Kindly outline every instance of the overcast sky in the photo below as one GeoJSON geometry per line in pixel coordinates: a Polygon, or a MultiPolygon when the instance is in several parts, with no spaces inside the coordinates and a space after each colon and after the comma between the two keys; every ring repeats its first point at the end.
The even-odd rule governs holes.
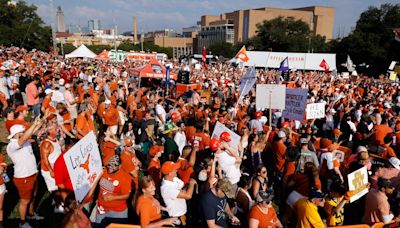
{"type": "MultiPolygon", "coordinates": [[[[196,24],[200,19],[202,15],[219,15],[220,13],[229,12],[240,9],[249,9],[262,7],[293,8],[316,5],[335,7],[336,9],[334,32],[333,36],[337,37],[338,33],[346,35],[355,24],[359,17],[360,13],[366,10],[370,6],[378,6],[384,3],[388,3],[397,4],[399,0],[298,0],[210,0],[106,0],[53,0],[53,7],[61,6],[64,13],[66,25],[73,24],[79,24],[86,27],[88,19],[100,19],[102,28],[111,28],[114,24],[114,20],[118,27],[118,32],[133,31],[133,16],[136,15],[137,19],[138,32],[143,32],[168,28],[181,32],[183,27],[188,27],[196,24]]],[[[46,23],[50,24],[52,20],[49,0],[25,0],[29,4],[35,4],[38,8],[38,13],[46,23]]]]}

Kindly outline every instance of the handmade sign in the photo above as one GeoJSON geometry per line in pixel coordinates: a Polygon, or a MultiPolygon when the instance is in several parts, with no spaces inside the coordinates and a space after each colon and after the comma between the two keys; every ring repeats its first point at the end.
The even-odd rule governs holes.
{"type": "Polygon", "coordinates": [[[286,88],[286,94],[285,109],[283,112],[283,117],[286,119],[294,120],[298,120],[300,121],[304,120],[304,116],[307,100],[307,89],[294,89],[286,88]]]}
{"type": "Polygon", "coordinates": [[[81,202],[89,191],[95,182],[102,174],[102,162],[95,134],[92,132],[90,132],[63,155],[71,181],[73,186],[75,197],[77,201],[81,202]]]}
{"type": "Polygon", "coordinates": [[[281,109],[281,110],[285,109],[285,108],[286,86],[281,84],[257,84],[256,89],[256,107],[258,110],[271,108],[274,109],[281,109]]]}
{"type": "Polygon", "coordinates": [[[219,138],[222,132],[228,132],[231,136],[231,141],[228,143],[232,148],[237,149],[240,142],[241,137],[239,135],[232,131],[223,124],[219,122],[216,123],[216,124],[213,132],[211,138],[219,138]]]}
{"type": "Polygon", "coordinates": [[[313,103],[311,104],[307,104],[306,113],[306,119],[313,119],[324,118],[325,116],[325,104],[323,103],[313,103]]]}
{"type": "Polygon", "coordinates": [[[352,195],[350,198],[350,203],[354,202],[360,198],[364,195],[368,193],[369,189],[368,188],[368,175],[366,166],[361,168],[349,174],[348,175],[348,183],[349,189],[352,193],[352,195]]]}

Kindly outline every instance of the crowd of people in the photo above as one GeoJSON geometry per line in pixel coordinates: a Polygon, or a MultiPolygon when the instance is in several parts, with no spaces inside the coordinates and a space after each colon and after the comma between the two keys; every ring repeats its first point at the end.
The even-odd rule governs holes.
{"type": "MultiPolygon", "coordinates": [[[[307,103],[325,103],[325,118],[303,121],[284,119],[281,110],[257,110],[255,87],[240,100],[240,78],[247,70],[220,62],[198,69],[193,66],[171,60],[167,62],[175,73],[184,68],[190,70],[190,81],[199,84],[200,88],[179,94],[174,82],[167,88],[163,80],[141,79],[130,75],[130,69],[142,64],[125,61],[120,63],[78,59],[64,59],[45,52],[14,47],[0,47],[0,101],[8,142],[4,153],[0,158],[0,226],[7,223],[7,218],[3,218],[3,205],[8,195],[6,186],[12,185],[16,187],[20,200],[18,206],[20,227],[30,228],[29,220],[47,219],[56,214],[63,216],[62,222],[56,225],[66,227],[106,227],[109,223],[138,224],[142,227],[176,226],[181,227],[328,227],[356,224],[395,223],[400,221],[399,201],[400,161],[398,157],[400,150],[400,97],[399,84],[386,80],[384,76],[343,78],[337,75],[323,72],[290,72],[291,87],[308,89],[307,103]],[[91,132],[96,135],[104,169],[101,176],[82,202],[75,200],[74,191],[63,154],[91,132]],[[368,193],[359,199],[350,203],[350,199],[355,193],[349,190],[347,174],[365,167],[368,171],[368,193]],[[45,187],[52,198],[54,211],[49,214],[37,214],[37,190],[45,187]],[[213,130],[218,122],[231,129],[212,138],[213,130]],[[231,131],[240,136],[237,148],[232,145],[233,135],[231,131]]],[[[257,84],[276,83],[278,71],[269,69],[256,69],[257,84]]]]}

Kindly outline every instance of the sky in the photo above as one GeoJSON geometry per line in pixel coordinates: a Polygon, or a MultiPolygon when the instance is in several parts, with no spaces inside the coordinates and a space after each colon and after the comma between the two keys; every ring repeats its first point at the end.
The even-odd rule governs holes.
{"type": "MultiPolygon", "coordinates": [[[[64,13],[65,22],[66,26],[70,24],[78,24],[82,26],[87,26],[87,21],[91,19],[100,19],[102,28],[113,28],[115,20],[119,33],[133,30],[133,15],[137,17],[138,33],[163,29],[172,29],[180,33],[183,27],[189,27],[195,25],[197,21],[200,21],[202,15],[218,15],[222,13],[231,12],[240,9],[248,9],[264,7],[287,8],[295,8],[315,5],[324,6],[328,6],[336,8],[334,31],[333,36],[336,37],[340,34],[347,35],[355,25],[361,13],[366,10],[370,6],[380,6],[381,4],[388,3],[396,4],[400,0],[293,0],[197,0],[62,0],[52,0],[55,13],[57,6],[61,6],[64,13]]],[[[33,4],[37,6],[39,16],[41,16],[45,23],[50,25],[56,16],[51,16],[50,0],[24,0],[29,4],[33,4]]]]}

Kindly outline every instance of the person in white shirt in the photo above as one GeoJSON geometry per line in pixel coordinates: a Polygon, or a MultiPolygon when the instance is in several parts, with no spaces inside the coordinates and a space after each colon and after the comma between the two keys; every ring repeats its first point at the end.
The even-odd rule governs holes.
{"type": "Polygon", "coordinates": [[[53,103],[54,107],[57,103],[63,103],[65,102],[64,98],[64,94],[63,93],[59,91],[59,87],[57,85],[53,91],[52,89],[52,95],[51,99],[53,103]]]}
{"type": "MultiPolygon", "coordinates": [[[[21,222],[20,227],[32,227],[26,222],[26,218],[28,206],[32,199],[36,183],[36,178],[38,170],[36,161],[32,147],[29,141],[33,134],[40,129],[47,115],[42,119],[36,118],[32,126],[26,130],[24,126],[18,124],[11,127],[8,138],[10,141],[7,147],[7,153],[14,164],[14,183],[17,188],[19,195],[21,199],[18,208],[20,218],[21,222]]],[[[38,217],[33,209],[33,204],[30,204],[29,213],[34,216],[38,217]]]]}
{"type": "Polygon", "coordinates": [[[0,70],[0,92],[2,92],[5,96],[8,101],[10,99],[10,95],[8,85],[7,78],[6,80],[5,74],[3,70],[0,70]]]}
{"type": "Polygon", "coordinates": [[[180,155],[182,155],[183,148],[187,145],[186,144],[187,140],[186,139],[185,130],[186,128],[184,123],[182,122],[178,122],[177,125],[179,128],[177,132],[174,137],[174,140],[178,146],[180,155]]]}
{"type": "Polygon", "coordinates": [[[210,142],[210,146],[212,150],[216,150],[216,158],[218,159],[218,163],[227,179],[232,183],[232,187],[234,191],[235,192],[236,192],[238,187],[237,184],[239,181],[241,176],[240,165],[242,161],[238,153],[238,151],[231,147],[229,145],[227,142],[223,141],[224,142],[220,142],[217,148],[213,147],[211,147],[211,143],[210,142]]]}
{"type": "Polygon", "coordinates": [[[74,121],[77,117],[78,116],[77,111],[77,105],[78,97],[74,97],[73,90],[71,84],[66,84],[65,86],[66,90],[64,94],[64,98],[67,108],[67,109],[70,114],[71,120],[72,118],[71,125],[72,129],[74,129],[74,121]]]}
{"type": "Polygon", "coordinates": [[[156,120],[159,122],[160,126],[164,126],[164,125],[166,121],[166,114],[167,114],[163,106],[162,105],[163,101],[164,100],[160,99],[157,101],[157,105],[155,106],[156,116],[156,120]]]}
{"type": "Polygon", "coordinates": [[[261,124],[260,120],[262,116],[262,112],[257,112],[255,113],[255,117],[252,121],[251,119],[250,126],[251,133],[252,132],[261,133],[263,131],[262,122],[261,124]]]}
{"type": "Polygon", "coordinates": [[[161,168],[161,172],[163,173],[164,177],[162,181],[160,191],[161,189],[161,195],[166,205],[169,216],[172,217],[180,218],[182,222],[186,221],[184,217],[187,211],[186,201],[192,198],[194,187],[197,184],[195,180],[191,178],[189,182],[189,187],[185,190],[183,190],[184,184],[182,180],[177,177],[177,171],[180,167],[180,163],[175,163],[171,161],[168,161],[163,164],[161,168]]]}

